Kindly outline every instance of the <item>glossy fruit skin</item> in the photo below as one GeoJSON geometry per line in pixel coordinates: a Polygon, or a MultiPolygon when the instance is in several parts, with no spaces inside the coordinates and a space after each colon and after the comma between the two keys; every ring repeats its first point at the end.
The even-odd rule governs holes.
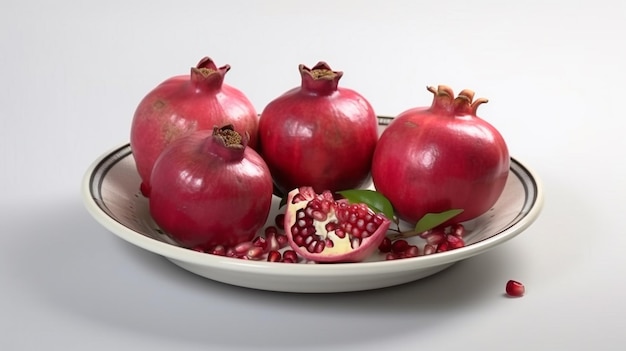
{"type": "Polygon", "coordinates": [[[448,86],[439,86],[437,90],[429,88],[435,95],[432,106],[413,108],[399,114],[382,133],[373,157],[372,176],[376,189],[388,198],[393,205],[399,217],[413,224],[427,213],[436,213],[454,209],[464,209],[462,213],[447,223],[461,222],[475,218],[487,212],[497,201],[504,189],[509,173],[510,159],[507,146],[501,134],[491,125],[476,115],[476,108],[486,99],[478,99],[472,103],[473,91],[463,90],[456,99],[448,86]]]}
{"type": "Polygon", "coordinates": [[[370,103],[362,96],[354,90],[338,87],[338,83],[343,73],[334,71],[323,61],[310,69],[303,65],[299,66],[302,81],[301,86],[290,90],[270,102],[261,113],[259,124],[259,136],[261,152],[271,171],[277,188],[284,194],[291,190],[300,186],[311,186],[318,192],[325,190],[336,191],[357,188],[368,178],[373,154],[378,137],[377,117],[370,103]]]}
{"type": "Polygon", "coordinates": [[[522,297],[525,293],[525,286],[520,282],[514,280],[510,280],[506,283],[505,290],[507,295],[511,297],[522,297]]]}
{"type": "Polygon", "coordinates": [[[151,178],[152,189],[149,204],[151,216],[159,226],[175,240],[184,247],[207,251],[217,246],[231,247],[251,239],[266,222],[270,209],[273,192],[273,186],[269,170],[261,157],[251,148],[245,147],[246,141],[245,136],[240,147],[225,146],[224,141],[215,136],[215,132],[231,126],[226,126],[213,131],[201,130],[177,139],[168,145],[155,163],[151,178]]]}
{"type": "Polygon", "coordinates": [[[191,74],[171,77],[157,86],[144,97],[136,108],[131,127],[130,143],[136,163],[137,170],[142,180],[141,190],[144,195],[149,197],[150,189],[149,180],[153,165],[159,155],[167,145],[178,138],[199,130],[212,130],[214,126],[233,124],[237,130],[247,132],[250,136],[249,146],[255,148],[257,143],[258,125],[258,116],[255,108],[243,92],[224,83],[225,74],[231,69],[229,65],[217,67],[211,58],[205,56],[196,66],[191,68],[191,74]]]}
{"type": "Polygon", "coordinates": [[[285,233],[292,249],[307,260],[319,263],[358,262],[366,259],[377,250],[385,237],[391,221],[381,214],[376,214],[364,204],[350,204],[345,200],[335,200],[331,192],[327,191],[317,194],[312,187],[300,187],[289,192],[287,198],[287,206],[284,221],[285,233]],[[309,233],[305,236],[316,237],[314,242],[329,242],[322,251],[312,250],[307,241],[298,240],[299,233],[295,232],[296,222],[308,223],[309,229],[315,228],[315,234],[309,233]],[[317,202],[316,211],[324,213],[324,217],[303,217],[299,212],[306,213],[310,202],[317,202]],[[361,225],[360,235],[352,235],[347,225],[354,229],[357,225],[358,220],[368,217],[361,225]],[[345,230],[342,235],[338,234],[340,230],[345,230]],[[363,228],[370,233],[363,234],[363,228]],[[358,245],[352,244],[356,240],[358,245]],[[354,216],[354,221],[349,217],[354,216]]]}

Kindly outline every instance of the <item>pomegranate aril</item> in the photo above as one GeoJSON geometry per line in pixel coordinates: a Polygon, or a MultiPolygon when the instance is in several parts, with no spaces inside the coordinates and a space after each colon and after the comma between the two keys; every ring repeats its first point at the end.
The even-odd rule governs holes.
{"type": "Polygon", "coordinates": [[[436,253],[437,247],[429,244],[427,244],[424,246],[423,255],[429,255],[435,253],[436,253]]]}
{"type": "Polygon", "coordinates": [[[394,253],[390,252],[386,254],[385,259],[386,260],[393,260],[398,259],[398,255],[394,253]]]}
{"type": "Polygon", "coordinates": [[[267,260],[269,262],[279,262],[282,260],[282,256],[280,252],[276,250],[272,250],[268,253],[267,260]]]}
{"type": "Polygon", "coordinates": [[[400,239],[402,240],[397,240],[393,242],[391,248],[392,252],[397,253],[401,253],[407,250],[409,246],[408,242],[406,240],[400,239]]]}
{"type": "Polygon", "coordinates": [[[234,248],[235,253],[240,254],[244,254],[255,245],[250,241],[246,241],[248,242],[243,242],[239,244],[237,244],[234,248]]]}
{"type": "Polygon", "coordinates": [[[436,252],[443,252],[448,251],[449,247],[449,245],[447,241],[444,241],[440,243],[436,246],[436,252]]]}
{"type": "Polygon", "coordinates": [[[285,263],[288,259],[289,260],[293,263],[299,262],[298,261],[298,257],[297,253],[293,250],[285,250],[283,254],[283,260],[285,263]]]}
{"type": "Polygon", "coordinates": [[[260,247],[252,247],[247,251],[245,256],[246,258],[256,260],[262,257],[264,253],[264,249],[260,247]]]}
{"type": "Polygon", "coordinates": [[[281,248],[277,239],[277,234],[273,234],[271,233],[265,237],[266,243],[266,250],[269,251],[278,250],[281,248]]]}
{"type": "Polygon", "coordinates": [[[506,285],[505,290],[507,295],[513,297],[520,297],[524,295],[525,291],[525,289],[524,285],[520,282],[513,280],[509,280],[506,285]]]}
{"type": "Polygon", "coordinates": [[[281,213],[281,214],[276,215],[275,220],[275,224],[278,229],[283,230],[284,230],[284,226],[285,214],[281,213]]]}
{"type": "Polygon", "coordinates": [[[385,237],[379,246],[379,251],[385,253],[390,252],[392,248],[392,244],[391,240],[387,237],[385,237]]]}
{"type": "Polygon", "coordinates": [[[266,250],[268,247],[268,242],[267,238],[259,236],[258,236],[254,238],[252,242],[253,246],[262,248],[262,250],[266,250]]]}
{"type": "Polygon", "coordinates": [[[456,236],[461,237],[465,235],[465,228],[462,224],[458,223],[459,224],[454,224],[451,229],[451,234],[455,235],[456,236]]]}
{"type": "Polygon", "coordinates": [[[264,233],[266,237],[273,235],[276,235],[278,233],[278,229],[276,227],[272,226],[269,226],[265,228],[264,233]]]}
{"type": "Polygon", "coordinates": [[[419,254],[419,249],[417,246],[413,245],[412,245],[408,247],[401,255],[402,258],[406,258],[417,257],[419,254]]]}
{"type": "Polygon", "coordinates": [[[439,231],[434,231],[424,237],[426,241],[428,243],[426,244],[437,245],[445,240],[445,236],[443,232],[439,231]]]}
{"type": "Polygon", "coordinates": [[[277,234],[276,237],[276,239],[278,243],[280,248],[282,248],[288,245],[288,239],[286,235],[284,234],[277,234]]]}
{"type": "Polygon", "coordinates": [[[465,246],[465,244],[463,240],[458,236],[450,234],[446,235],[446,240],[448,244],[448,247],[450,250],[460,248],[465,246]]]}
{"type": "Polygon", "coordinates": [[[214,247],[208,252],[211,254],[222,256],[225,256],[226,254],[226,249],[225,247],[221,245],[218,245],[214,247]]]}

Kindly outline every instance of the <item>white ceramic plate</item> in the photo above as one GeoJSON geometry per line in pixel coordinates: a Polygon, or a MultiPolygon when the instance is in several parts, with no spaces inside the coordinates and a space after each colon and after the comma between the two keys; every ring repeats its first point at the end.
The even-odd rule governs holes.
{"type": "MultiPolygon", "coordinates": [[[[538,178],[522,163],[512,158],[509,177],[504,192],[492,209],[482,216],[466,223],[465,247],[446,252],[413,258],[385,261],[383,256],[375,256],[366,262],[333,264],[292,264],[245,260],[218,256],[202,253],[180,247],[159,229],[149,214],[148,201],[139,192],[140,178],[136,171],[130,147],[127,143],[111,150],[94,161],[85,174],[82,186],[83,201],[88,211],[100,224],[119,237],[141,248],[163,256],[175,264],[191,272],[210,279],[238,286],[275,291],[314,293],[345,292],[381,288],[414,281],[438,272],[461,260],[480,254],[499,245],[521,233],[539,216],[543,201],[543,193],[538,178]]],[[[273,223],[280,199],[276,197],[267,223],[273,223]]],[[[419,237],[413,237],[409,241],[423,246],[419,237]]],[[[381,124],[388,124],[388,119],[380,118],[381,124]]]]}

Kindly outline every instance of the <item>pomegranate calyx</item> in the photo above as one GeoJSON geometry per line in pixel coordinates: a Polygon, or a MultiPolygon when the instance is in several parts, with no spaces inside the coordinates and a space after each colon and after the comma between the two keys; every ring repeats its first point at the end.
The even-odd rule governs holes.
{"type": "Polygon", "coordinates": [[[191,81],[194,82],[197,90],[217,90],[221,88],[224,80],[225,74],[230,70],[231,66],[227,64],[219,68],[210,57],[205,57],[200,60],[196,66],[191,68],[191,81]]]}
{"type": "Polygon", "coordinates": [[[246,132],[243,136],[234,130],[234,126],[232,124],[228,124],[221,127],[214,126],[212,135],[207,147],[207,151],[221,157],[222,158],[227,161],[238,161],[243,158],[245,149],[249,140],[249,134],[246,132]]]}
{"type": "Polygon", "coordinates": [[[299,70],[301,74],[302,82],[302,88],[307,92],[319,95],[329,95],[338,90],[338,83],[343,74],[343,71],[333,71],[329,65],[323,61],[319,61],[312,69],[302,64],[299,65],[299,70]]]}

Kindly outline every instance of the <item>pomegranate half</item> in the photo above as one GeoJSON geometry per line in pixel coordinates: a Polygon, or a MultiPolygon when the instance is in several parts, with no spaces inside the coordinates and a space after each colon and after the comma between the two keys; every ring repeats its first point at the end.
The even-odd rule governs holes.
{"type": "Polygon", "coordinates": [[[480,216],[491,208],[503,192],[509,172],[510,160],[507,146],[501,134],[490,124],[476,115],[478,106],[488,101],[481,98],[473,102],[474,92],[467,89],[460,92],[456,99],[451,88],[441,85],[436,89],[432,87],[427,88],[435,95],[431,107],[413,108],[399,114],[383,132],[375,150],[372,167],[373,182],[377,190],[389,199],[399,217],[414,224],[427,213],[438,213],[454,209],[463,209],[462,213],[446,223],[461,222],[480,216]]]}
{"type": "Polygon", "coordinates": [[[363,203],[350,204],[344,199],[336,201],[330,191],[324,191],[320,194],[315,193],[313,187],[300,187],[289,192],[287,199],[287,207],[284,222],[284,229],[292,249],[305,259],[317,262],[357,262],[362,261],[376,251],[385,237],[391,221],[381,214],[376,214],[363,203]]]}

